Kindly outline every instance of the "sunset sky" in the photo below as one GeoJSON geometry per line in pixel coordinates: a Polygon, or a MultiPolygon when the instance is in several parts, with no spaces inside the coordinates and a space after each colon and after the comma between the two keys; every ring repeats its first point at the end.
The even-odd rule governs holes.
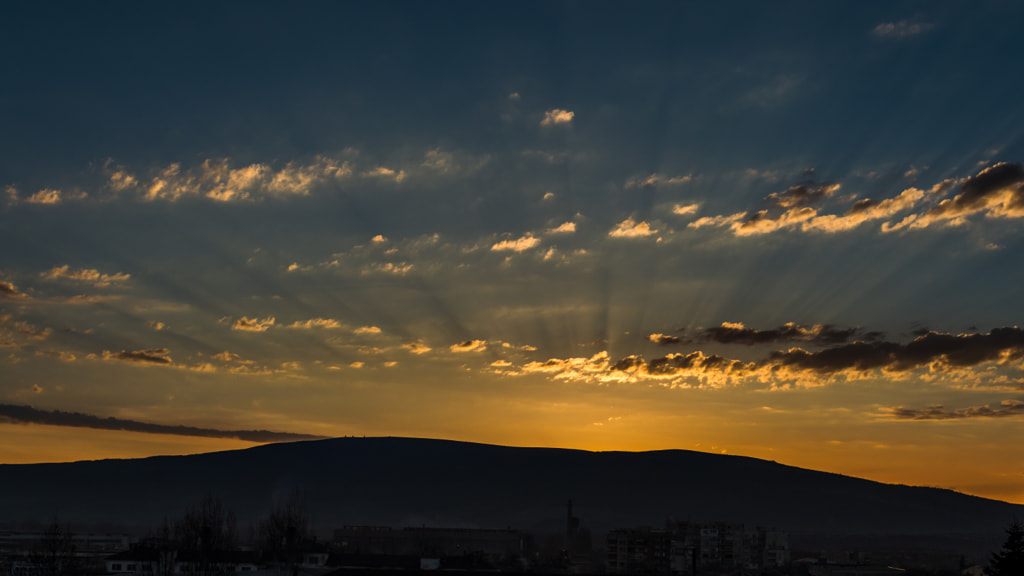
{"type": "Polygon", "coordinates": [[[417,436],[513,445],[612,450],[685,449],[750,456],[888,482],[937,486],[1024,504],[1024,166],[1024,80],[1020,29],[1024,5],[1012,2],[684,3],[521,2],[177,3],[28,3],[4,9],[0,31],[0,463],[59,461],[208,451],[256,445],[230,436],[255,430],[324,436],[417,436]]]}

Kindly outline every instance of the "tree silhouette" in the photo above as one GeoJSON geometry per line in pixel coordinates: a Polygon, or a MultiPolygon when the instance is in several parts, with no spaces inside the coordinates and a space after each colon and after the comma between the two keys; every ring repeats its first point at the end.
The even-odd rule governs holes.
{"type": "Polygon", "coordinates": [[[282,504],[275,505],[269,517],[260,525],[260,540],[265,559],[276,564],[280,573],[294,575],[297,571],[298,564],[301,564],[304,547],[310,537],[309,523],[301,495],[297,490],[292,492],[287,501],[282,504]]]}
{"type": "Polygon", "coordinates": [[[218,498],[207,496],[201,503],[188,509],[183,519],[176,524],[174,532],[179,547],[180,557],[185,563],[185,572],[191,576],[212,576],[226,573],[229,553],[235,548],[236,532],[236,524],[235,517],[218,498]]]}
{"type": "Polygon", "coordinates": [[[73,543],[73,534],[68,526],[61,526],[55,516],[51,523],[43,533],[39,543],[32,556],[33,562],[39,567],[41,576],[57,576],[74,571],[75,550],[73,543]]]}
{"type": "Polygon", "coordinates": [[[992,558],[986,572],[990,576],[1019,576],[1024,575],[1024,526],[1018,521],[1014,520],[1006,530],[1007,539],[1000,551],[993,553],[992,558]]]}

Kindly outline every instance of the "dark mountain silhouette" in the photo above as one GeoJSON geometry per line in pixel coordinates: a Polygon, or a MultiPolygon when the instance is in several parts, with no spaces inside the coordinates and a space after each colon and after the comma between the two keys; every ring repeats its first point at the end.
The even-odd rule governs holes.
{"type": "Polygon", "coordinates": [[[667,518],[696,521],[728,521],[771,526],[797,533],[833,534],[998,535],[1012,517],[1024,517],[1024,506],[965,495],[948,490],[885,484],[840,475],[797,468],[757,459],[678,450],[643,452],[590,452],[577,450],[507,447],[450,441],[403,438],[340,438],[335,439],[265,445],[243,450],[196,455],[67,463],[0,466],[0,523],[47,522],[56,515],[64,522],[156,526],[166,517],[174,519],[209,493],[219,497],[236,513],[240,526],[268,515],[275,500],[284,500],[297,488],[302,492],[314,526],[322,533],[341,526],[363,524],[500,528],[559,531],[565,528],[566,500],[574,499],[576,514],[595,534],[610,528],[663,524],[667,518]]]}

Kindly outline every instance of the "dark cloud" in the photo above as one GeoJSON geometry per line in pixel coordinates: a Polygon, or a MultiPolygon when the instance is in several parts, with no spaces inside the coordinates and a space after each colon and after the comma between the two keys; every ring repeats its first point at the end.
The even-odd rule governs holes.
{"type": "Polygon", "coordinates": [[[168,356],[169,352],[167,348],[159,348],[127,352],[123,350],[119,353],[115,354],[108,351],[103,352],[104,359],[110,359],[148,364],[169,365],[173,363],[172,359],[168,356]]]}
{"type": "Polygon", "coordinates": [[[23,293],[18,291],[15,285],[9,282],[4,281],[0,281],[0,298],[23,298],[27,296],[23,293]]]}
{"type": "Polygon", "coordinates": [[[1002,162],[985,169],[975,176],[967,179],[960,187],[960,194],[951,199],[945,200],[927,212],[925,216],[950,218],[982,211],[987,209],[994,215],[1015,215],[1024,210],[1024,167],[1019,163],[1002,162]],[[998,199],[997,195],[1009,193],[1009,199],[998,199]]]}
{"type": "Polygon", "coordinates": [[[840,185],[829,183],[823,183],[816,185],[808,185],[802,184],[793,186],[785,191],[769,194],[765,199],[766,203],[773,208],[786,209],[799,208],[812,205],[829,196],[838,189],[840,185]]]}
{"type": "Polygon", "coordinates": [[[814,352],[796,348],[771,354],[766,364],[808,370],[823,374],[830,374],[847,370],[866,371],[881,369],[892,372],[904,372],[934,363],[941,368],[965,368],[992,361],[1009,362],[1024,359],[1024,331],[1016,327],[995,328],[987,334],[964,334],[956,335],[932,332],[919,336],[907,344],[880,341],[872,342],[859,341],[814,352]]]}
{"type": "Polygon", "coordinates": [[[1024,416],[1024,402],[1017,400],[1003,400],[998,408],[993,408],[988,405],[970,407],[959,410],[947,410],[941,405],[932,406],[922,409],[913,409],[901,407],[892,408],[885,410],[896,419],[909,420],[943,420],[977,418],[1003,418],[1017,416],[1024,416]]]}
{"type": "Polygon", "coordinates": [[[39,424],[58,426],[127,431],[134,432],[216,438],[233,438],[245,441],[262,443],[319,439],[325,437],[312,435],[260,430],[223,430],[155,424],[115,418],[103,418],[93,415],[71,412],[38,410],[29,406],[0,404],[0,420],[12,423],[39,424]]]}
{"type": "MultiPolygon", "coordinates": [[[[790,322],[774,329],[762,330],[747,327],[741,323],[723,322],[721,326],[704,329],[701,334],[702,338],[709,341],[726,344],[743,344],[749,346],[766,343],[792,341],[805,341],[823,345],[843,343],[858,334],[858,328],[839,328],[829,325],[815,325],[807,327],[790,322]]],[[[873,339],[878,337],[880,333],[868,333],[863,336],[869,336],[873,339]]]]}

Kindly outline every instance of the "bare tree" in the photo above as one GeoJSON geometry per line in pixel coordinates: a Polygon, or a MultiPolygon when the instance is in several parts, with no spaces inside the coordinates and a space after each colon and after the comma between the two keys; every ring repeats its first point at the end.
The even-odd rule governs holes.
{"type": "Polygon", "coordinates": [[[277,565],[279,570],[286,574],[294,575],[302,561],[304,547],[310,538],[309,522],[300,492],[296,489],[283,504],[275,504],[268,518],[260,524],[260,538],[261,548],[267,560],[277,565]]]}
{"type": "Polygon", "coordinates": [[[33,563],[40,568],[40,576],[59,576],[72,572],[75,567],[75,549],[73,543],[73,534],[68,525],[62,527],[55,516],[51,523],[43,533],[37,548],[31,556],[33,563]]]}
{"type": "Polygon", "coordinates": [[[192,576],[217,576],[227,573],[230,553],[236,546],[236,522],[233,513],[229,511],[220,499],[208,495],[200,504],[189,507],[184,518],[175,525],[174,535],[179,547],[180,560],[184,562],[186,572],[192,576]]]}

